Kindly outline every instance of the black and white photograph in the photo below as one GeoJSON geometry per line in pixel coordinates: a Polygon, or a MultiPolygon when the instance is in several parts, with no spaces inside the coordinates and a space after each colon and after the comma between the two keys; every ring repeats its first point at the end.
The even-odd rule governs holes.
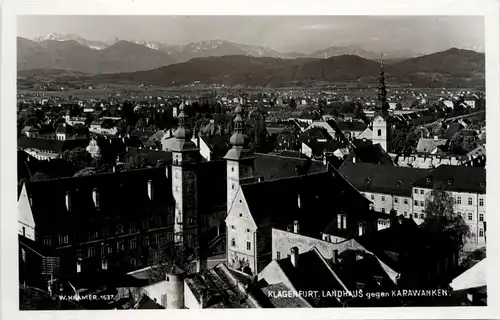
{"type": "MultiPolygon", "coordinates": [[[[16,147],[17,168],[8,169],[17,177],[17,206],[8,213],[17,216],[17,238],[7,240],[16,247],[16,271],[9,280],[18,283],[18,307],[22,311],[88,310],[330,308],[461,307],[486,307],[495,303],[488,294],[486,246],[490,246],[487,204],[487,186],[486,117],[489,113],[486,22],[484,15],[131,15],[82,15],[34,14],[16,16],[16,137],[8,137],[16,147]]],[[[488,149],[499,145],[492,139],[488,149]]]]}

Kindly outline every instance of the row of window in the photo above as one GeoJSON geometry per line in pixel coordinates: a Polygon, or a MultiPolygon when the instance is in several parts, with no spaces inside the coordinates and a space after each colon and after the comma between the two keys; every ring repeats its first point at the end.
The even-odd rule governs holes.
{"type": "MultiPolygon", "coordinates": [[[[419,192],[422,196],[424,194],[424,190],[422,189],[414,189],[414,194],[419,194],[419,192]]],[[[467,205],[473,205],[473,199],[472,197],[468,197],[467,200],[467,205]]],[[[456,203],[458,204],[462,204],[462,198],[461,196],[457,196],[456,199],[456,203]]],[[[483,198],[479,198],[479,206],[484,206],[484,200],[483,198]]],[[[433,195],[433,191],[430,191],[430,194],[433,195]]],[[[371,196],[373,197],[373,195],[371,196]]],[[[373,198],[371,199],[373,200],[373,198]]]]}
{"type": "MultiPolygon", "coordinates": [[[[399,199],[398,197],[394,197],[394,203],[399,203],[399,199]]],[[[373,194],[371,194],[370,198],[371,200],[375,200],[375,195],[373,194]]],[[[408,199],[404,198],[403,201],[406,206],[408,203],[408,199]]],[[[385,200],[386,200],[384,195],[381,196],[381,201],[385,202],[385,200]]]]}
{"type": "MultiPolygon", "coordinates": [[[[472,221],[473,219],[473,213],[469,213],[471,212],[467,213],[467,219],[468,221],[472,221]]],[[[478,218],[480,223],[484,221],[484,214],[480,213],[478,218]]],[[[460,215],[462,215],[462,213],[460,212],[457,213],[460,215]]],[[[465,216],[465,213],[464,214],[465,216]]]]}
{"type": "MultiPolygon", "coordinates": [[[[252,242],[248,241],[246,243],[246,250],[252,251],[251,250],[251,243],[252,242]]],[[[237,239],[233,238],[231,240],[231,245],[232,247],[236,247],[236,240],[237,239]]]]}
{"type": "MultiPolygon", "coordinates": [[[[237,230],[236,226],[234,225],[232,225],[230,226],[232,230],[237,230]]],[[[246,228],[246,232],[249,233],[250,233],[250,229],[246,228]]]]}
{"type": "MultiPolygon", "coordinates": [[[[110,244],[106,244],[101,246],[101,255],[110,254],[114,251],[113,247],[116,247],[115,252],[121,252],[127,250],[125,249],[133,250],[137,248],[137,239],[134,238],[128,241],[121,241],[117,242],[115,246],[110,244]]],[[[96,253],[96,247],[90,247],[86,249],[85,256],[82,254],[84,253],[81,249],[76,252],[78,258],[91,257],[95,257],[96,253]]],[[[152,244],[160,243],[164,235],[159,234],[152,237],[152,244]]],[[[148,247],[150,243],[149,237],[145,237],[141,240],[144,247],[148,247]]],[[[173,233],[169,231],[166,235],[167,242],[173,242],[173,233]]]]}

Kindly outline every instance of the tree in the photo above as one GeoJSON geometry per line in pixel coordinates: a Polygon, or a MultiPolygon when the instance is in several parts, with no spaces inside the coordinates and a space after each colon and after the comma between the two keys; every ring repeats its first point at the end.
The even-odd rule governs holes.
{"type": "Polygon", "coordinates": [[[150,267],[149,272],[149,278],[152,283],[165,280],[165,275],[171,272],[172,268],[177,267],[179,268],[187,274],[191,274],[196,272],[196,248],[190,248],[184,245],[171,242],[169,242],[164,237],[157,243],[157,247],[154,251],[152,250],[149,252],[156,252],[153,254],[149,254],[148,259],[148,264],[150,267]]]}
{"type": "Polygon", "coordinates": [[[44,173],[39,171],[34,174],[33,175],[30,179],[30,181],[36,181],[47,180],[51,178],[50,176],[44,173]]]}
{"type": "Polygon", "coordinates": [[[451,194],[439,185],[436,185],[433,189],[433,195],[429,196],[426,202],[426,206],[424,212],[426,215],[425,221],[422,225],[423,228],[433,233],[446,235],[456,244],[459,249],[463,248],[465,239],[471,234],[469,226],[466,223],[461,215],[454,212],[454,200],[451,194]]]}
{"type": "Polygon", "coordinates": [[[91,165],[92,157],[85,149],[79,147],[72,150],[67,150],[62,153],[60,158],[70,163],[74,171],[77,172],[91,165]]]}
{"type": "Polygon", "coordinates": [[[123,170],[129,170],[146,168],[147,166],[147,161],[144,155],[139,153],[132,156],[127,159],[123,166],[123,170]]]}
{"type": "Polygon", "coordinates": [[[77,172],[74,176],[75,177],[81,176],[92,175],[97,173],[96,168],[92,167],[86,167],[77,172]]]}

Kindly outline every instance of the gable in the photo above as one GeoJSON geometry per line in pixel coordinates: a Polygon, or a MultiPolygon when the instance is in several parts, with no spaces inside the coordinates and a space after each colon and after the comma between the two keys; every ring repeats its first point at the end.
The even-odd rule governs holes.
{"type": "Polygon", "coordinates": [[[21,193],[18,200],[18,222],[30,227],[35,228],[35,222],[33,216],[29,199],[26,189],[26,184],[24,184],[22,188],[21,193]]]}
{"type": "Polygon", "coordinates": [[[248,227],[254,229],[258,228],[252,216],[250,211],[246,200],[241,187],[240,187],[235,197],[233,202],[230,206],[230,209],[228,210],[228,214],[225,221],[227,226],[232,225],[245,223],[248,227]]]}

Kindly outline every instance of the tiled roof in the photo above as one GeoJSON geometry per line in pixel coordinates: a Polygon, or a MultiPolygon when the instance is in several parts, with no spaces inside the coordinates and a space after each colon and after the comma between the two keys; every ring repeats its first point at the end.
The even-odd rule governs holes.
{"type": "Polygon", "coordinates": [[[460,192],[469,192],[473,193],[486,194],[486,169],[481,167],[456,166],[450,165],[441,165],[431,171],[424,177],[415,181],[414,186],[419,187],[432,189],[436,184],[445,189],[460,192]]]}
{"type": "Polygon", "coordinates": [[[358,163],[360,162],[363,163],[382,164],[392,166],[394,166],[393,160],[391,158],[383,149],[380,144],[366,144],[355,148],[352,153],[348,156],[346,158],[343,165],[354,162],[353,159],[355,156],[355,162],[358,163]]]}
{"type": "Polygon", "coordinates": [[[304,142],[308,142],[313,140],[322,139],[331,140],[333,139],[326,129],[322,127],[313,127],[308,129],[299,136],[300,140],[304,142]]]}
{"type": "Polygon", "coordinates": [[[85,148],[88,144],[89,140],[87,139],[75,139],[62,141],[53,139],[31,138],[21,136],[18,140],[18,149],[34,149],[42,151],[50,151],[54,153],[59,153],[66,150],[70,150],[79,147],[85,148]]]}
{"type": "Polygon", "coordinates": [[[406,167],[390,166],[381,164],[363,163],[350,163],[342,166],[339,171],[356,189],[362,192],[384,193],[393,195],[410,197],[412,194],[413,183],[427,174],[430,170],[406,167]]]}
{"type": "Polygon", "coordinates": [[[139,155],[139,154],[144,156],[148,165],[153,166],[160,164],[166,165],[171,164],[172,160],[172,153],[169,151],[159,151],[148,149],[138,149],[140,148],[129,148],[129,149],[124,156],[124,160],[139,155]]]}
{"type": "Polygon", "coordinates": [[[299,253],[297,263],[294,267],[290,258],[278,260],[277,263],[293,286],[297,291],[320,291],[319,297],[305,297],[305,300],[314,307],[332,307],[341,305],[339,301],[334,298],[325,298],[321,296],[322,292],[337,290],[344,290],[344,286],[339,281],[332,271],[327,262],[315,248],[303,253],[299,253]]]}
{"type": "Polygon", "coordinates": [[[65,123],[60,123],[62,124],[59,124],[56,130],[56,133],[63,134],[71,134],[75,132],[75,131],[74,127],[65,123]]]}
{"type": "Polygon", "coordinates": [[[416,152],[431,153],[436,147],[446,145],[448,141],[447,139],[443,139],[425,138],[420,138],[417,145],[416,150],[416,152]]]}
{"type": "Polygon", "coordinates": [[[203,308],[254,308],[258,306],[253,303],[251,299],[248,299],[249,294],[238,287],[238,282],[226,265],[221,263],[211,269],[203,271],[199,273],[188,276],[185,280],[187,286],[199,303],[200,303],[202,294],[204,297],[204,304],[203,308]]]}
{"type": "Polygon", "coordinates": [[[60,232],[67,234],[83,228],[91,221],[108,218],[124,220],[135,219],[137,215],[148,210],[164,210],[173,204],[173,200],[170,180],[166,178],[165,168],[152,168],[119,172],[32,182],[26,182],[27,193],[33,201],[31,206],[35,222],[39,230],[49,230],[54,234],[60,232]],[[99,209],[94,205],[92,194],[95,187],[99,195],[99,209]],[[147,183],[151,179],[153,186],[153,200],[149,200],[147,183]],[[65,198],[68,191],[71,199],[71,212],[67,211],[65,198]]]}
{"type": "Polygon", "coordinates": [[[267,154],[262,154],[256,153],[257,158],[255,160],[255,177],[257,178],[261,177],[265,180],[270,180],[297,176],[297,170],[302,173],[314,173],[326,171],[326,166],[321,162],[313,161],[303,158],[289,157],[267,154]]]}
{"type": "Polygon", "coordinates": [[[230,141],[230,135],[215,135],[208,137],[204,137],[202,138],[208,146],[213,153],[215,154],[217,159],[222,159],[231,147],[230,141]]]}
{"type": "Polygon", "coordinates": [[[360,121],[337,121],[337,126],[342,132],[347,131],[352,131],[361,132],[365,130],[367,126],[364,122],[360,121]]]}
{"type": "Polygon", "coordinates": [[[266,227],[271,226],[284,229],[295,220],[299,220],[301,231],[306,234],[319,234],[332,219],[339,210],[356,211],[362,208],[366,209],[370,202],[356,191],[340,174],[332,172],[323,172],[294,177],[241,185],[242,190],[254,220],[259,227],[266,227]],[[300,209],[298,204],[300,194],[300,209]]]}

